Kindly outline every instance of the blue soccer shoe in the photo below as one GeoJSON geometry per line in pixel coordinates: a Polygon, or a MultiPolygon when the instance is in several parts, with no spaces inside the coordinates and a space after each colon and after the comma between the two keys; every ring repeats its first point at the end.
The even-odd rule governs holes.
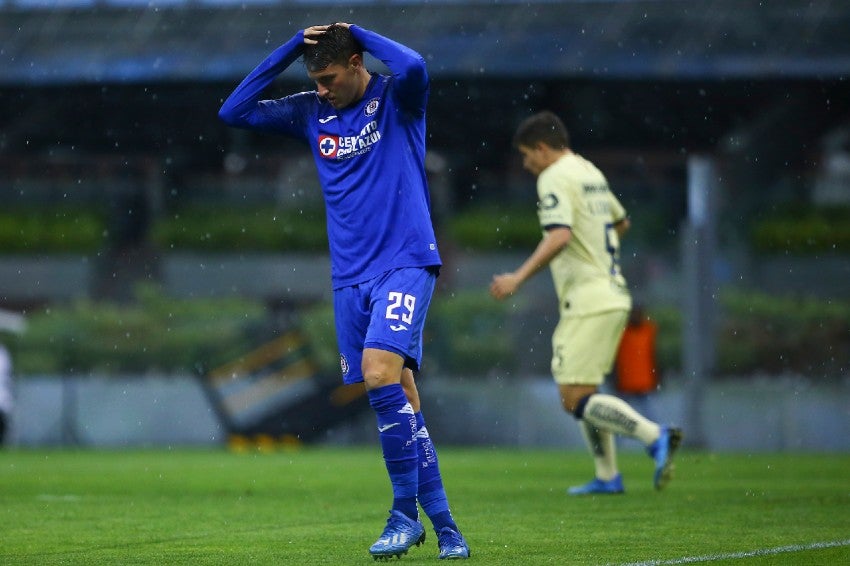
{"type": "Polygon", "coordinates": [[[664,488],[672,478],[674,466],[672,460],[674,453],[681,442],[683,435],[681,429],[663,426],[659,438],[649,446],[647,450],[649,454],[655,461],[655,467],[653,479],[653,483],[656,490],[660,490],[664,488]]]}
{"type": "Polygon", "coordinates": [[[394,556],[398,558],[407,553],[410,547],[414,545],[418,546],[425,541],[425,529],[419,521],[412,520],[399,511],[391,510],[386,527],[377,541],[368,550],[375,560],[388,559],[394,556]]]}
{"type": "Polygon", "coordinates": [[[438,539],[438,543],[440,551],[439,559],[467,559],[470,555],[470,549],[463,536],[458,532],[449,527],[444,527],[437,533],[438,539]]]}
{"type": "Polygon", "coordinates": [[[621,494],[625,492],[621,474],[617,474],[615,477],[607,481],[596,478],[586,484],[578,486],[571,487],[567,490],[569,495],[582,495],[605,494],[621,494]]]}

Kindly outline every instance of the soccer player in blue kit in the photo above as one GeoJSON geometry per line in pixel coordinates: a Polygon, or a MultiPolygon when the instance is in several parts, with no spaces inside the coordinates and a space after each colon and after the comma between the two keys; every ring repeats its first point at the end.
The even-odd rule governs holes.
{"type": "Polygon", "coordinates": [[[423,327],[441,262],[430,216],[430,203],[425,170],[425,115],[430,83],[423,58],[407,47],[351,23],[312,26],[298,32],[257,66],[225,101],[218,114],[227,125],[290,136],[306,142],[314,156],[326,206],[336,329],[344,383],[364,383],[370,404],[376,414],[379,437],[393,492],[392,510],[383,533],[369,550],[374,559],[398,557],[425,540],[425,530],[418,518],[418,503],[429,517],[437,534],[441,559],[468,559],[470,549],[452,517],[440,474],[436,452],[426,429],[413,373],[421,363],[423,327]],[[318,88],[272,100],[261,100],[261,94],[282,71],[302,56],[308,75],[318,88]],[[385,64],[392,75],[371,74],[364,65],[363,52],[367,51],[385,64]]]}

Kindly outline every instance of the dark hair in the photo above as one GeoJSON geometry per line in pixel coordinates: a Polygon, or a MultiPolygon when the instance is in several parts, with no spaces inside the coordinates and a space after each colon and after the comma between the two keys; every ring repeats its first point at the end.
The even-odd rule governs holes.
{"type": "Polygon", "coordinates": [[[543,143],[554,149],[569,149],[569,135],[565,126],[558,116],[549,111],[542,111],[527,118],[520,123],[513,137],[513,146],[517,148],[520,146],[533,147],[538,143],[543,143]]]}
{"type": "Polygon", "coordinates": [[[335,63],[337,64],[346,65],[353,54],[363,54],[363,47],[345,26],[331,25],[324,33],[318,37],[316,44],[305,44],[303,51],[303,60],[308,72],[318,72],[335,63]]]}

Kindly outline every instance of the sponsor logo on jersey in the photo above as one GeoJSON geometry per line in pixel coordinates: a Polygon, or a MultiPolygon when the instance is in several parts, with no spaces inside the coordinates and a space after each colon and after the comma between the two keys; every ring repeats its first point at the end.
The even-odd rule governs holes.
{"type": "Polygon", "coordinates": [[[342,374],[343,375],[347,375],[349,371],[350,368],[347,359],[344,354],[340,354],[340,363],[342,374]]]}
{"type": "Polygon", "coordinates": [[[392,325],[391,324],[390,329],[396,332],[404,330],[408,330],[408,327],[402,324],[397,324],[399,325],[392,325]]]}
{"type": "Polygon", "coordinates": [[[318,140],[318,147],[320,155],[324,158],[329,159],[346,159],[369,152],[374,144],[378,142],[382,138],[377,122],[373,120],[366,125],[356,136],[339,136],[324,134],[320,134],[318,140]]]}
{"type": "Polygon", "coordinates": [[[590,194],[607,193],[609,190],[607,184],[600,184],[596,185],[590,184],[584,184],[583,187],[583,192],[586,194],[590,194]]]}
{"type": "Polygon", "coordinates": [[[318,139],[318,148],[321,155],[325,158],[331,159],[336,158],[339,147],[339,136],[329,135],[320,135],[318,139]]]}
{"type": "Polygon", "coordinates": [[[373,98],[365,105],[364,112],[367,117],[374,115],[377,111],[379,107],[380,103],[380,98],[373,98]]]}
{"type": "Polygon", "coordinates": [[[331,115],[326,117],[318,119],[319,123],[324,124],[328,123],[332,120],[337,118],[337,115],[331,115]]]}

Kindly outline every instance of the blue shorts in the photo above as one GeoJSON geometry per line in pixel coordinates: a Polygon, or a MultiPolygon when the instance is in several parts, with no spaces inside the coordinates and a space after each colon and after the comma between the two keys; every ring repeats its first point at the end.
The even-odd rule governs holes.
{"type": "Polygon", "coordinates": [[[393,352],[404,358],[404,366],[417,371],[421,362],[423,328],[436,281],[436,270],[431,268],[401,268],[386,272],[366,282],[334,290],[335,322],[343,380],[346,384],[362,382],[362,353],[365,347],[393,352]]]}

